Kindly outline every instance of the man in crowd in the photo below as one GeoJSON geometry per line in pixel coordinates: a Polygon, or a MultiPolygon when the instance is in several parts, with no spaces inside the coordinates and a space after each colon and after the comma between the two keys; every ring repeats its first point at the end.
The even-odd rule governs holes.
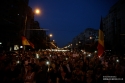
{"type": "Polygon", "coordinates": [[[48,75],[46,74],[48,74],[47,70],[48,72],[48,66],[46,64],[46,60],[43,58],[42,57],[39,61],[39,65],[36,73],[36,83],[47,83],[48,77],[48,75]]]}

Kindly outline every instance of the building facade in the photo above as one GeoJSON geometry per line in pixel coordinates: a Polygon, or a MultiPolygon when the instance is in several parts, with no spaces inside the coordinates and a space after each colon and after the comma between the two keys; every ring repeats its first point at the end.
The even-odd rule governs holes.
{"type": "Polygon", "coordinates": [[[109,49],[117,53],[120,53],[123,48],[124,50],[125,46],[125,24],[124,26],[125,20],[125,0],[120,0],[110,8],[108,15],[104,18],[103,19],[104,28],[102,29],[104,29],[105,39],[105,43],[106,49],[110,50],[109,49]]]}
{"type": "Polygon", "coordinates": [[[30,0],[1,0],[0,7],[0,28],[1,26],[0,35],[0,42],[2,42],[3,47],[6,47],[2,49],[8,50],[10,46],[11,47],[12,45],[12,48],[14,44],[18,44],[22,43],[20,41],[20,37],[22,34],[24,29],[24,25],[26,13],[28,5],[28,1],[30,0]]]}
{"type": "Polygon", "coordinates": [[[37,30],[30,30],[33,29],[41,29],[38,21],[34,21],[34,12],[33,12],[31,7],[28,6],[28,4],[29,0],[1,0],[0,7],[1,11],[0,12],[0,28],[1,26],[0,35],[0,44],[1,42],[0,48],[7,51],[10,51],[10,47],[12,51],[13,49],[14,51],[14,45],[22,46],[20,45],[22,45],[22,41],[21,36],[24,36],[35,45],[36,45],[37,48],[43,48],[41,47],[45,48],[46,46],[46,44],[42,42],[46,41],[46,31],[39,30],[35,31],[37,30]]]}
{"type": "Polygon", "coordinates": [[[84,31],[73,39],[72,43],[72,47],[73,49],[77,49],[81,50],[82,49],[86,50],[90,49],[91,46],[95,45],[95,44],[98,40],[98,30],[91,28],[86,28],[88,29],[84,29],[86,30],[84,31]]]}

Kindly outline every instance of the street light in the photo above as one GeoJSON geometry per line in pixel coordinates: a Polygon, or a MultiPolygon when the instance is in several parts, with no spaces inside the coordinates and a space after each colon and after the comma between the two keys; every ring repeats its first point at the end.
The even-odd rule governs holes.
{"type": "MultiPolygon", "coordinates": [[[[23,33],[24,36],[26,36],[27,23],[27,13],[26,11],[25,19],[25,23],[23,33]]],[[[35,10],[37,11],[33,13],[37,14],[40,14],[40,10],[38,9],[35,10]]],[[[23,47],[24,51],[25,49],[25,44],[23,47]]]]}
{"type": "MultiPolygon", "coordinates": [[[[27,25],[27,14],[26,12],[25,23],[24,32],[23,34],[25,37],[27,25]]],[[[35,12],[34,13],[38,15],[39,13],[40,15],[40,9],[35,9],[35,12]]]]}
{"type": "Polygon", "coordinates": [[[52,37],[54,35],[51,34],[48,36],[52,37]]]}
{"type": "Polygon", "coordinates": [[[40,14],[40,10],[38,9],[36,9],[35,12],[36,14],[40,14]]]}
{"type": "Polygon", "coordinates": [[[89,38],[92,39],[92,37],[89,38]]]}

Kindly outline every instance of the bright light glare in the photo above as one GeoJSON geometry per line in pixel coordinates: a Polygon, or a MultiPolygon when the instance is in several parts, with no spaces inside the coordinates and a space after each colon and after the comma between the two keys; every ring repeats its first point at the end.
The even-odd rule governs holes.
{"type": "Polygon", "coordinates": [[[36,14],[40,14],[40,10],[38,9],[36,9],[35,12],[36,14]]]}
{"type": "Polygon", "coordinates": [[[89,38],[92,39],[92,37],[89,38]]]}
{"type": "Polygon", "coordinates": [[[23,46],[20,46],[20,48],[23,48],[23,46]]]}
{"type": "Polygon", "coordinates": [[[18,60],[17,63],[20,63],[18,60]]]}
{"type": "Polygon", "coordinates": [[[119,62],[118,58],[116,61],[117,62],[119,62]]]}
{"type": "Polygon", "coordinates": [[[46,64],[49,65],[49,61],[47,61],[46,64]]]}
{"type": "Polygon", "coordinates": [[[87,56],[91,56],[91,54],[90,54],[87,56]]]}
{"type": "Polygon", "coordinates": [[[50,34],[50,38],[51,37],[54,35],[50,34]]]}
{"type": "Polygon", "coordinates": [[[36,54],[36,58],[39,58],[39,56],[40,55],[36,54]]]}

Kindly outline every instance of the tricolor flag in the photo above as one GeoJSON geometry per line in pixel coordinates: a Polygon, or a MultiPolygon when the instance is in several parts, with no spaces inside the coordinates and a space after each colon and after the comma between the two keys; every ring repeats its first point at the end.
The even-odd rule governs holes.
{"type": "Polygon", "coordinates": [[[22,36],[22,45],[30,45],[30,44],[26,38],[27,37],[22,36]]]}
{"type": "Polygon", "coordinates": [[[98,45],[97,50],[98,48],[98,56],[102,56],[102,55],[104,51],[104,39],[103,26],[102,17],[101,20],[100,25],[99,34],[98,45]]]}

